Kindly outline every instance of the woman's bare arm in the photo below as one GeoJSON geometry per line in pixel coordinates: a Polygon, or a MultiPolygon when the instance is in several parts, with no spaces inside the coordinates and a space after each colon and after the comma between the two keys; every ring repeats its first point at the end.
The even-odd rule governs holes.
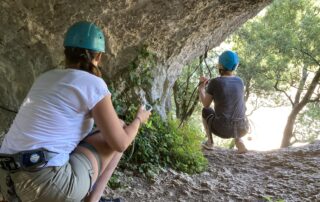
{"type": "Polygon", "coordinates": [[[140,124],[146,122],[149,117],[151,113],[145,110],[140,107],[136,117],[133,122],[124,128],[119,119],[116,113],[111,100],[111,96],[106,96],[93,108],[92,113],[94,119],[96,124],[100,130],[106,141],[111,148],[119,152],[124,152],[131,143],[137,134],[140,124]]]}

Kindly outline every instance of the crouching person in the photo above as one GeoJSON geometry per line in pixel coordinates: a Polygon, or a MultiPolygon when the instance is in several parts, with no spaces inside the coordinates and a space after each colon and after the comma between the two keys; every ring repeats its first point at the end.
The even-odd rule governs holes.
{"type": "Polygon", "coordinates": [[[224,51],[219,57],[218,69],[220,76],[210,80],[204,76],[200,77],[199,94],[200,100],[203,104],[202,117],[204,127],[206,132],[207,140],[206,142],[202,144],[204,149],[213,150],[214,144],[212,134],[213,134],[222,138],[234,138],[238,153],[245,153],[247,149],[241,139],[248,131],[249,125],[245,115],[246,109],[244,99],[244,85],[242,79],[234,75],[234,71],[237,67],[239,63],[239,59],[236,53],[232,51],[224,51]],[[213,101],[214,108],[213,110],[210,106],[213,101]]]}
{"type": "Polygon", "coordinates": [[[111,100],[111,94],[105,82],[101,77],[101,73],[98,66],[102,55],[105,51],[105,38],[102,30],[94,24],[89,22],[77,22],[68,29],[64,42],[66,64],[65,68],[50,70],[37,78],[26,97],[14,121],[5,137],[0,150],[0,186],[2,194],[7,201],[37,202],[92,201],[108,201],[101,198],[107,183],[118,163],[123,153],[136,136],[140,125],[147,121],[151,113],[141,106],[136,113],[136,117],[129,125],[125,125],[117,116],[111,100]],[[94,122],[99,130],[92,131],[94,122]]]}

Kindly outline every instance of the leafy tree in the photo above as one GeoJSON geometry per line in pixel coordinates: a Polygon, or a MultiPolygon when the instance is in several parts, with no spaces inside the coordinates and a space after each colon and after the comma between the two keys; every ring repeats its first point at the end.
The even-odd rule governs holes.
{"type": "Polygon", "coordinates": [[[198,94],[196,90],[196,89],[198,82],[198,75],[201,74],[202,70],[201,61],[203,60],[200,58],[198,59],[193,61],[185,67],[179,79],[176,80],[173,87],[173,95],[175,106],[176,117],[181,120],[186,119],[191,116],[197,105],[198,101],[198,94]]]}
{"type": "Polygon", "coordinates": [[[251,115],[254,111],[261,107],[267,107],[274,106],[275,102],[270,103],[270,100],[279,101],[275,103],[281,104],[278,96],[274,92],[273,85],[273,81],[266,78],[268,74],[269,68],[261,65],[265,58],[265,54],[259,50],[258,46],[261,46],[260,38],[256,30],[260,30],[260,23],[246,23],[242,29],[232,36],[231,43],[234,42],[234,48],[240,56],[240,62],[239,66],[237,70],[237,75],[242,78],[245,84],[245,99],[246,103],[250,103],[253,108],[250,112],[247,112],[247,115],[251,115]]]}
{"type": "Polygon", "coordinates": [[[276,0],[268,9],[265,16],[259,18],[246,24],[235,36],[233,40],[240,54],[243,58],[240,70],[247,84],[247,98],[251,91],[259,96],[271,92],[271,87],[284,95],[292,106],[292,110],[288,117],[283,136],[282,147],[287,147],[292,143],[291,139],[294,135],[294,128],[297,117],[309,103],[316,103],[320,101],[319,83],[320,73],[320,50],[319,46],[320,42],[320,11],[319,4],[314,0],[276,0]]]}
{"type": "Polygon", "coordinates": [[[212,59],[212,55],[216,53],[212,52],[208,53],[206,50],[205,54],[187,64],[184,68],[181,75],[176,81],[173,87],[173,99],[175,104],[175,108],[176,116],[182,123],[190,118],[193,113],[199,106],[199,100],[197,86],[198,88],[199,77],[202,75],[206,75],[211,77],[215,75],[215,71],[213,71],[212,59]],[[211,54],[207,57],[207,54],[211,54]]]}
{"type": "Polygon", "coordinates": [[[320,104],[319,102],[317,103],[309,103],[304,111],[298,116],[293,138],[293,142],[312,142],[317,138],[320,133],[320,104]],[[309,134],[306,137],[305,134],[309,134]]]}

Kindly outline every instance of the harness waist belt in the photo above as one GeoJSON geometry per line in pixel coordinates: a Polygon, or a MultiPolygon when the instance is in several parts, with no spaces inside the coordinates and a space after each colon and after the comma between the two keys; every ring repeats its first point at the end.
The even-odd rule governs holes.
{"type": "Polygon", "coordinates": [[[25,151],[23,151],[13,154],[1,154],[0,152],[0,168],[11,172],[15,172],[17,171],[24,170],[29,171],[33,169],[42,168],[46,165],[49,160],[54,157],[57,153],[53,152],[51,152],[42,148],[38,149],[25,151]]]}

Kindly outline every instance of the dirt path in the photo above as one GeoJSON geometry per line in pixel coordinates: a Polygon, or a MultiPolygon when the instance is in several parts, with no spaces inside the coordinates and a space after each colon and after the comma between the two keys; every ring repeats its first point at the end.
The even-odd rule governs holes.
{"type": "Polygon", "coordinates": [[[224,149],[216,149],[212,151],[206,151],[205,154],[209,161],[209,166],[207,171],[203,173],[189,176],[189,175],[171,170],[161,173],[153,183],[138,177],[122,177],[122,180],[126,182],[127,187],[116,190],[108,190],[108,196],[121,197],[128,201],[153,201],[157,202],[172,201],[245,201],[277,201],[281,199],[285,201],[320,201],[320,141],[313,144],[303,147],[292,148],[266,152],[250,152],[240,155],[236,154],[235,151],[224,149]]]}

